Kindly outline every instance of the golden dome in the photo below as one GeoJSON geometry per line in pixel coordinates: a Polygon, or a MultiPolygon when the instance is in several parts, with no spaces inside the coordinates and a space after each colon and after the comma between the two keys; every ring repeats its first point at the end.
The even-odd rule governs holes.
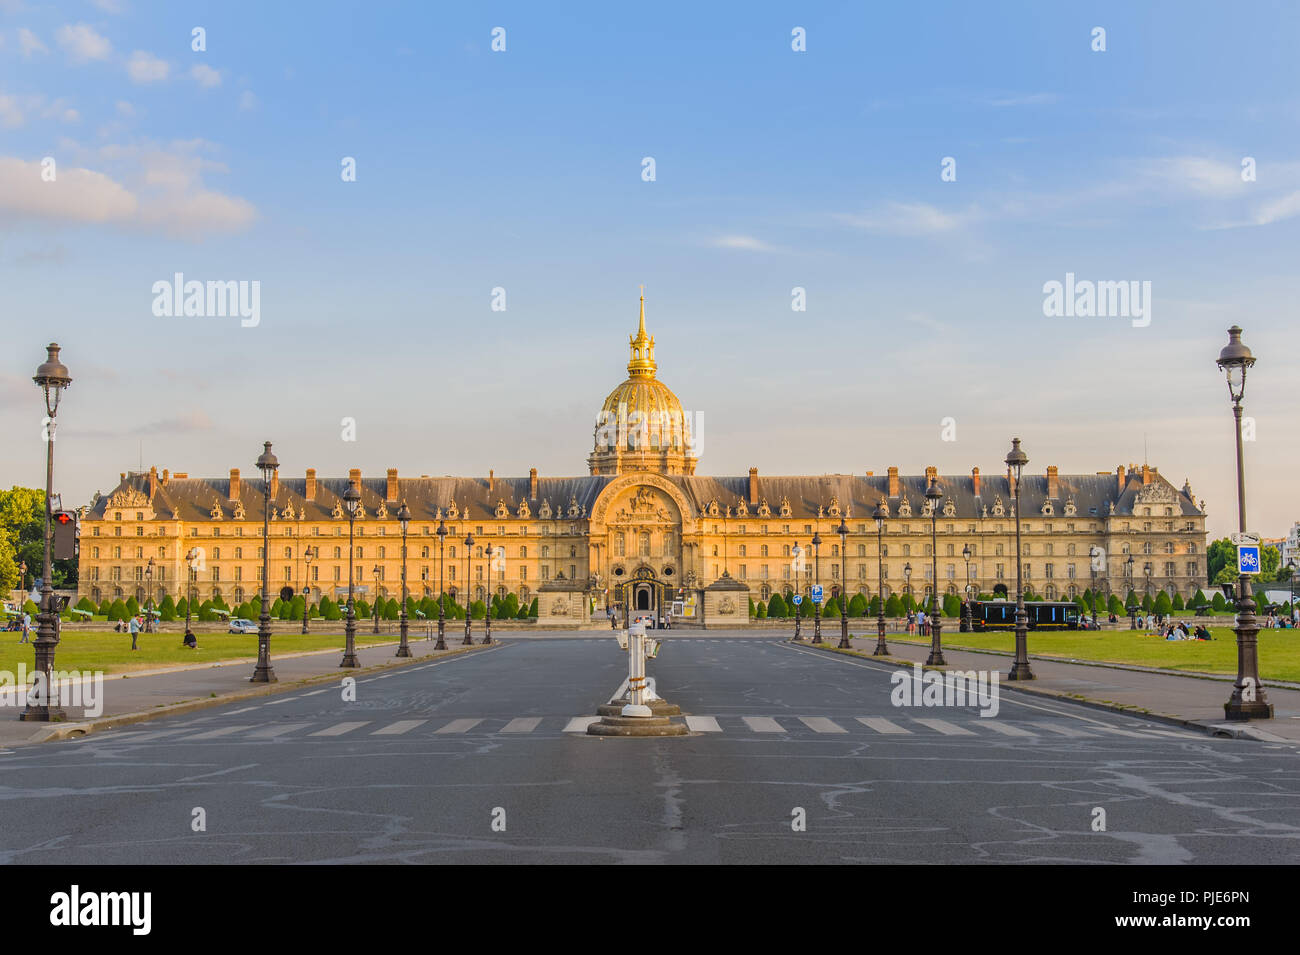
{"type": "MultiPolygon", "coordinates": [[[[677,459],[685,455],[692,458],[690,467],[693,472],[690,424],[677,397],[672,390],[655,377],[657,366],[654,356],[655,339],[647,334],[645,326],[644,295],[640,299],[639,333],[629,338],[630,358],[627,368],[629,377],[612,391],[605,400],[597,420],[595,450],[596,456],[671,452],[674,460],[657,463],[660,467],[672,472],[684,466],[677,459]]],[[[603,470],[597,471],[593,463],[593,473],[608,473],[603,470]]],[[[616,468],[619,462],[609,462],[616,468]]]]}

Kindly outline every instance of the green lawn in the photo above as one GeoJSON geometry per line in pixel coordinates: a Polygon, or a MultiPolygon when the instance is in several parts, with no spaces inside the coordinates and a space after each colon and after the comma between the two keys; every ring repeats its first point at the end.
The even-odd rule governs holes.
{"type": "MultiPolygon", "coordinates": [[[[1086,631],[1038,634],[1032,631],[1028,635],[1029,657],[1059,657],[1102,662],[1112,662],[1220,674],[1236,674],[1236,643],[1231,627],[1211,627],[1212,641],[1167,641],[1140,631],[1086,631]]],[[[1300,681],[1300,630],[1263,629],[1259,635],[1260,675],[1266,679],[1300,681]]],[[[945,631],[942,638],[945,646],[1014,651],[1014,632],[965,633],[945,631]]],[[[928,645],[929,640],[891,636],[891,640],[928,645]]]]}
{"type": "MultiPolygon", "coordinates": [[[[55,668],[59,670],[95,670],[112,673],[169,666],[235,660],[256,660],[258,636],[214,633],[197,633],[198,650],[188,650],[181,645],[181,633],[150,634],[140,633],[138,640],[139,651],[131,652],[131,636],[125,633],[64,630],[56,651],[55,668]]],[[[275,634],[271,642],[272,655],[303,651],[337,648],[341,655],[344,639],[342,632],[335,634],[275,634]]],[[[24,663],[29,675],[35,662],[32,645],[18,643],[19,634],[5,632],[0,647],[0,669],[16,673],[19,662],[24,663]]],[[[373,634],[357,633],[357,647],[393,641],[393,637],[374,638],[373,634]]]]}

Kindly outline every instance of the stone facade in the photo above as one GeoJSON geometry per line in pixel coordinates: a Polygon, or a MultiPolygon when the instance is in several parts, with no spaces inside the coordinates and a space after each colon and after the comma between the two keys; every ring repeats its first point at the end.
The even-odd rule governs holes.
{"type": "MultiPolygon", "coordinates": [[[[439,582],[460,601],[514,592],[522,602],[539,598],[539,623],[582,625],[625,598],[634,610],[658,614],[686,597],[709,624],[747,620],[748,600],[805,591],[818,580],[829,593],[876,594],[879,562],[884,563],[884,595],[909,590],[919,599],[931,590],[931,522],[924,493],[933,476],[943,491],[937,522],[939,591],[961,595],[969,583],[981,592],[1015,588],[1015,491],[1009,474],[900,474],[896,467],[854,475],[709,477],[696,475],[691,425],[674,394],[655,378],[653,340],[645,335],[643,303],[641,327],[631,342],[629,378],[606,399],[585,477],[465,478],[387,475],[365,479],[357,469],[340,478],[274,476],[270,488],[271,592],[285,586],[338,596],[348,591],[348,521],[341,497],[350,483],[362,493],[352,546],[358,596],[400,593],[402,541],[396,514],[403,501],[409,506],[408,585],[413,597],[437,596],[439,582]],[[872,513],[878,504],[888,510],[880,550],[872,513]],[[315,556],[308,575],[303,556],[309,547],[315,556]],[[848,533],[841,555],[840,521],[848,533]],[[448,531],[440,551],[438,526],[448,531]]],[[[1090,549],[1100,547],[1106,556],[1094,580],[1103,592],[1193,595],[1206,576],[1205,512],[1187,484],[1177,490],[1153,468],[1128,466],[1102,473],[1062,475],[1053,466],[1022,479],[1022,541],[1026,580],[1040,597],[1070,598],[1093,585],[1090,549]],[[1126,578],[1128,555],[1133,554],[1133,579],[1126,578]]],[[[81,512],[80,593],[95,600],[146,596],[145,567],[153,559],[152,597],[185,595],[186,554],[194,550],[197,599],[219,595],[232,606],[254,597],[260,586],[264,485],[260,477],[195,478],[153,469],[122,474],[115,489],[81,512]]]]}

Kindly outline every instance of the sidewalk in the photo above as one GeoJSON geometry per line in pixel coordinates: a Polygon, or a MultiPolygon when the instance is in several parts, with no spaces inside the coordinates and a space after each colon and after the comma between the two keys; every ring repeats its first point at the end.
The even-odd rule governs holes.
{"type": "Polygon", "coordinates": [[[68,720],[58,723],[23,722],[18,717],[23,705],[0,705],[0,747],[69,738],[112,727],[296,689],[313,684],[337,683],[344,677],[474,652],[492,651],[500,643],[481,648],[482,631],[474,633],[475,647],[462,647],[463,631],[448,630],[446,636],[447,651],[435,652],[436,639],[408,638],[412,658],[395,658],[397,642],[357,649],[360,668],[344,669],[338,665],[342,657],[342,637],[338,648],[276,657],[272,644],[272,664],[278,683],[257,685],[249,682],[257,661],[244,660],[135,674],[106,675],[103,680],[102,712],[94,718],[85,717],[83,708],[64,705],[68,720]]]}
{"type": "MultiPolygon", "coordinates": [[[[945,646],[943,652],[948,669],[973,670],[999,669],[1003,676],[1000,688],[1071,700],[1119,712],[1138,714],[1219,735],[1250,738],[1272,742],[1300,742],[1300,689],[1265,686],[1265,695],[1274,708],[1274,719],[1245,722],[1226,722],[1223,707],[1231,693],[1234,677],[1211,675],[1192,676],[1125,666],[1039,659],[1030,654],[1030,664],[1036,679],[1021,684],[1004,681],[1014,655],[1003,651],[954,650],[945,646]]],[[[887,634],[890,657],[881,661],[886,665],[925,663],[930,647],[890,640],[887,634]]],[[[869,658],[876,645],[876,636],[851,639],[854,651],[869,658]]],[[[834,648],[840,636],[823,633],[823,638],[834,648]]]]}

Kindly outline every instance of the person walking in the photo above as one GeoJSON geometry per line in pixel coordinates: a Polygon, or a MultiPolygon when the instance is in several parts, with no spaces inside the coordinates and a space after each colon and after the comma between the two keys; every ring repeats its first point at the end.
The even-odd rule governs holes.
{"type": "Polygon", "coordinates": [[[21,630],[22,634],[19,643],[30,643],[29,637],[31,621],[30,614],[24,611],[22,617],[21,630]]]}
{"type": "Polygon", "coordinates": [[[128,627],[132,640],[131,651],[138,650],[137,641],[140,628],[140,623],[139,618],[134,616],[130,618],[128,627]]]}

